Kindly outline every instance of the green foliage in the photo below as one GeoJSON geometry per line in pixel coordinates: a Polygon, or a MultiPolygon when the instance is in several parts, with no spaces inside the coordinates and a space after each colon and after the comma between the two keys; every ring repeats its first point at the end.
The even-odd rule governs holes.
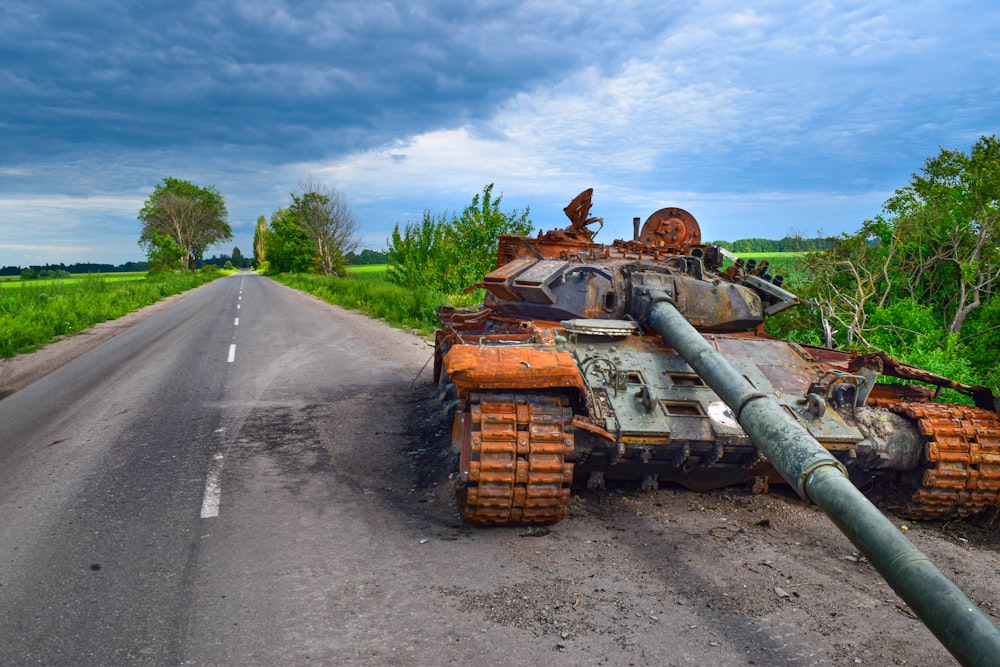
{"type": "Polygon", "coordinates": [[[457,305],[474,305],[481,300],[483,294],[445,294],[427,287],[407,288],[388,282],[384,268],[360,266],[361,270],[349,269],[347,278],[327,277],[316,274],[276,275],[275,279],[289,286],[312,294],[330,303],[364,312],[368,315],[385,321],[394,326],[412,329],[425,334],[432,332],[440,325],[435,314],[442,303],[447,302],[457,305]]]}
{"type": "Polygon", "coordinates": [[[740,255],[751,253],[764,253],[805,252],[828,248],[833,244],[834,238],[806,238],[799,236],[787,236],[778,240],[758,238],[744,238],[732,242],[724,241],[713,241],[712,245],[718,245],[730,251],[740,255]]]}
{"type": "Polygon", "coordinates": [[[383,265],[388,263],[388,256],[386,251],[376,251],[368,249],[364,249],[359,253],[349,253],[347,256],[347,261],[349,265],[357,266],[360,265],[383,265]]]}
{"type": "Polygon", "coordinates": [[[476,194],[469,206],[465,207],[461,215],[453,219],[451,225],[446,231],[443,249],[444,253],[444,287],[449,291],[456,291],[480,282],[484,276],[495,268],[499,235],[529,235],[533,228],[527,209],[522,213],[515,209],[507,214],[500,210],[502,195],[492,200],[493,183],[484,187],[482,195],[476,194]]]}
{"type": "Polygon", "coordinates": [[[407,223],[401,233],[397,223],[388,242],[387,260],[388,264],[387,275],[388,280],[397,285],[405,287],[434,286],[440,287],[444,285],[443,247],[444,239],[448,224],[446,214],[436,216],[426,209],[420,223],[407,223]]]}
{"type": "Polygon", "coordinates": [[[923,169],[886,201],[881,214],[865,222],[856,234],[842,236],[827,250],[808,254],[802,261],[804,281],[792,289],[814,304],[816,321],[827,320],[840,347],[882,349],[901,360],[966,383],[989,385],[996,394],[1000,388],[1000,169],[1000,143],[995,136],[983,137],[968,152],[944,149],[924,163],[923,169]]]}
{"type": "Polygon", "coordinates": [[[261,215],[258,219],[255,228],[253,241],[254,263],[257,267],[260,267],[267,261],[266,250],[270,231],[265,216],[261,215]]]}
{"type": "MultiPolygon", "coordinates": [[[[153,192],[138,214],[138,218],[143,224],[139,245],[146,249],[148,253],[158,250],[155,241],[158,236],[167,236],[183,251],[181,262],[184,269],[193,268],[202,257],[205,250],[212,245],[232,238],[232,230],[227,220],[228,214],[223,197],[213,186],[200,187],[181,179],[165,177],[162,183],[156,185],[153,192]]],[[[150,264],[154,263],[151,255],[150,264]]]]}
{"type": "Polygon", "coordinates": [[[153,233],[147,243],[147,256],[149,264],[149,270],[153,272],[166,271],[181,268],[181,261],[185,254],[185,250],[178,245],[171,237],[165,234],[153,233]]]}
{"type": "Polygon", "coordinates": [[[893,235],[887,240],[895,252],[891,268],[911,283],[910,294],[935,307],[941,313],[950,332],[960,334],[966,318],[1000,287],[1000,143],[995,136],[983,136],[968,154],[960,150],[942,149],[939,155],[926,161],[921,174],[914,174],[909,185],[899,190],[885,203],[884,210],[889,217],[882,222],[893,235]]]}
{"type": "Polygon", "coordinates": [[[401,232],[398,223],[388,241],[388,278],[396,284],[409,287],[429,285],[442,292],[455,293],[480,282],[484,275],[495,268],[499,235],[526,235],[531,233],[532,225],[527,208],[523,213],[516,210],[506,213],[500,210],[502,195],[493,199],[493,184],[488,184],[481,194],[476,194],[460,215],[453,215],[449,221],[446,213],[436,215],[426,210],[420,223],[407,223],[401,232]]]}
{"type": "Polygon", "coordinates": [[[78,332],[97,323],[116,318],[166,297],[195,287],[222,275],[197,272],[170,272],[151,275],[146,279],[112,280],[101,275],[89,275],[75,281],[61,281],[42,284],[34,282],[20,284],[0,291],[0,357],[8,357],[38,349],[57,337],[78,332]]]}
{"type": "Polygon", "coordinates": [[[265,252],[270,273],[296,273],[313,271],[317,265],[314,245],[308,237],[300,224],[295,210],[288,208],[282,208],[273,213],[270,224],[270,231],[266,237],[265,252]]]}

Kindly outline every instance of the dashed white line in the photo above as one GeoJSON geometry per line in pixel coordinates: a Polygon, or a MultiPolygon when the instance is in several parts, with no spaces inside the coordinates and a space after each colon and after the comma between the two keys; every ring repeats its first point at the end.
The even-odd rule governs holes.
{"type": "Polygon", "coordinates": [[[223,464],[223,454],[217,452],[214,456],[209,468],[206,480],[205,492],[201,512],[201,518],[212,518],[218,516],[221,497],[221,475],[223,464]]]}
{"type": "Polygon", "coordinates": [[[227,362],[232,363],[235,359],[236,347],[235,343],[230,345],[228,355],[227,362]]]}
{"type": "Polygon", "coordinates": [[[234,321],[234,326],[239,326],[239,319],[237,316],[234,321]]]}

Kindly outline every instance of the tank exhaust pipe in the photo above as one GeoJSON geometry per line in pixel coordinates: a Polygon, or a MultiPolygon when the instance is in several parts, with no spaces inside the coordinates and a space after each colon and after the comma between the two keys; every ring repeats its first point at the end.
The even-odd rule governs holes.
{"type": "Polygon", "coordinates": [[[669,284],[658,285],[634,285],[633,300],[650,325],[691,367],[732,410],[741,426],[774,467],[804,500],[811,501],[821,508],[869,561],[959,663],[967,667],[995,665],[1000,654],[1000,629],[950,580],[889,521],[850,481],[842,465],[770,396],[760,392],[712,346],[702,336],[677,309],[673,302],[669,284]]]}

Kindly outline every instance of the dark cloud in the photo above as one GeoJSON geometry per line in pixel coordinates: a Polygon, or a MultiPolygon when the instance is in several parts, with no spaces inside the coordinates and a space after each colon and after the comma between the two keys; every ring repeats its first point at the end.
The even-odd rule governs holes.
{"type": "Polygon", "coordinates": [[[71,150],[83,141],[125,146],[231,144],[281,152],[293,147],[307,157],[373,146],[399,135],[483,117],[512,94],[591,62],[607,66],[628,56],[628,43],[662,27],[618,18],[624,14],[587,4],[483,2],[220,2],[132,3],[26,2],[8,1],[0,11],[0,51],[4,64],[0,94],[8,102],[2,115],[8,136],[4,161],[71,150]]]}

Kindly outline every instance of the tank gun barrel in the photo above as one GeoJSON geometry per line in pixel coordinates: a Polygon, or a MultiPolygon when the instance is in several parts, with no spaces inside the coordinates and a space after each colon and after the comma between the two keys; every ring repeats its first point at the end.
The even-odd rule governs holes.
{"type": "Polygon", "coordinates": [[[675,306],[669,289],[636,285],[633,302],[645,315],[646,321],[700,376],[733,411],[740,425],[775,468],[803,499],[812,501],[824,511],[894,589],[960,664],[968,666],[995,665],[1000,652],[1000,631],[984,613],[886,518],[850,481],[840,463],[800,424],[790,417],[774,398],[759,391],[711,345],[684,317],[675,306]]]}

